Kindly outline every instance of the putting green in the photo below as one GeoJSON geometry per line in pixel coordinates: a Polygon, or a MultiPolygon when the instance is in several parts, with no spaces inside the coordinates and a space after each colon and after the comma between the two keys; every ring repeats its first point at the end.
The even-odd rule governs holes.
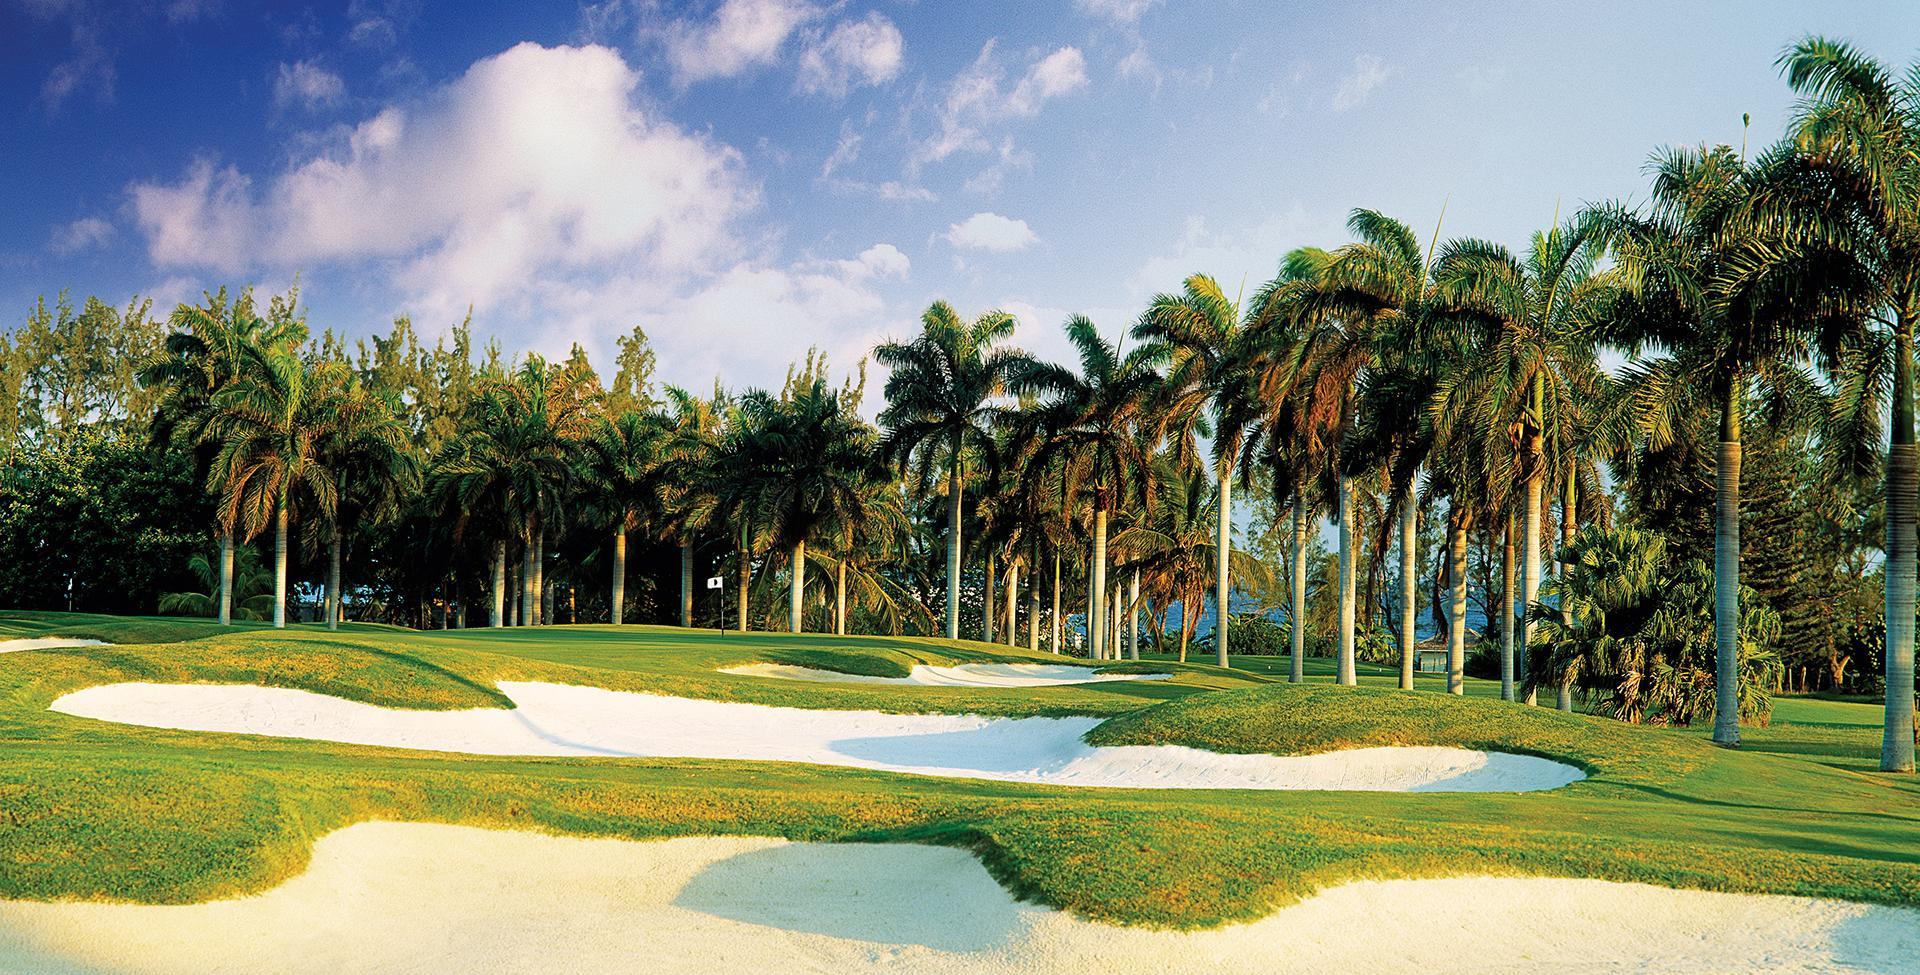
{"type": "MultiPolygon", "coordinates": [[[[1317,890],[1352,880],[1480,874],[1583,877],[1920,905],[1920,782],[1876,774],[1877,709],[1862,705],[1792,700],[1737,753],[1711,748],[1697,732],[1651,729],[1503,704],[1479,681],[1468,698],[1327,686],[1323,660],[1306,688],[1273,682],[1286,660],[1249,660],[1236,672],[1153,659],[1139,666],[1170,679],[1011,689],[814,683],[725,675],[720,668],[763,662],[899,676],[916,664],[1059,662],[1059,658],[970,642],[600,627],[414,632],[384,627],[225,631],[195,622],[32,616],[0,622],[0,638],[65,636],[116,641],[113,647],[18,652],[0,657],[0,822],[0,898],[100,897],[176,904],[266,889],[303,869],[316,836],[368,819],[429,821],[600,836],[769,835],[796,839],[930,842],[972,848],[1011,892],[1099,920],[1192,927],[1257,918],[1317,890]],[[1116,717],[1089,735],[1096,744],[1182,744],[1224,751],[1306,753],[1382,745],[1491,746],[1577,764],[1590,778],[1550,792],[1511,794],[1090,790],[789,764],[713,760],[488,757],[115,725],[46,711],[53,699],[85,687],[129,681],[243,683],[302,689],[375,705],[446,709],[506,706],[496,681],[538,681],[783,706],[896,712],[1116,717]]],[[[1364,683],[1391,683],[1391,676],[1368,667],[1364,683]]]]}

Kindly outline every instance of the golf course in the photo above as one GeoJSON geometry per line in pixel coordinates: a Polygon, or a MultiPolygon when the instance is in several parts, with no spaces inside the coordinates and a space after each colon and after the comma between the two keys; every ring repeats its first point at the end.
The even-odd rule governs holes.
{"type": "MultiPolygon", "coordinates": [[[[1658,938],[1740,917],[1796,919],[1662,951],[1661,971],[1722,971],[1744,951],[1789,953],[1798,970],[1902,972],[1920,943],[1920,782],[1876,774],[1877,707],[1813,699],[1785,699],[1739,751],[1714,748],[1702,735],[1501,704],[1496,683],[1472,682],[1464,701],[1425,686],[1408,695],[1384,672],[1363,672],[1359,688],[1337,687],[1322,666],[1301,686],[1274,680],[1257,657],[1232,671],[1153,658],[1117,668],[1167,678],[1016,688],[818,683],[724,672],[756,663],[902,677],[915,665],[1060,664],[1060,657],[969,641],[692,631],[636,626],[416,632],[382,625],[235,629],[175,619],[5,613],[0,651],[19,641],[102,641],[100,646],[24,649],[0,656],[0,730],[6,750],[0,846],[0,969],[15,971],[325,971],[351,946],[354,971],[407,964],[360,911],[333,911],[343,886],[410,921],[474,931],[465,958],[534,962],[554,949],[553,929],[487,923],[505,905],[423,895],[423,859],[439,863],[428,891],[480,883],[504,896],[570,897],[534,912],[587,912],[568,923],[602,931],[552,957],[587,966],[658,947],[685,911],[807,941],[838,966],[877,951],[955,972],[1019,959],[1035,972],[1066,962],[1029,944],[1037,937],[1089,967],[1129,943],[1120,970],[1254,970],[1297,944],[1301,960],[1338,959],[1320,923],[1364,924],[1376,936],[1424,943],[1405,958],[1443,960],[1449,941],[1427,930],[1515,916],[1502,957],[1516,968],[1572,950],[1623,961],[1656,948],[1621,942],[1620,923],[1658,938]],[[126,683],[206,688],[267,687],[420,714],[510,708],[500,686],[527,683],[768,708],[1092,720],[1092,745],[1250,755],[1339,757],[1363,749],[1457,749],[1550,759],[1584,772],[1577,781],[1536,792],[1083,788],[841,768],[821,764],[608,754],[522,757],[334,743],[325,728],[270,735],[189,731],[58,713],[65,696],[126,683]],[[676,886],[654,907],[608,891],[619,884],[676,886]],[[1816,900],[1692,899],[1642,886],[1816,900]],[[1351,903],[1357,885],[1376,888],[1384,903],[1351,903]]],[[[740,936],[656,969],[691,971],[700,959],[790,957],[777,941],[740,936]]]]}

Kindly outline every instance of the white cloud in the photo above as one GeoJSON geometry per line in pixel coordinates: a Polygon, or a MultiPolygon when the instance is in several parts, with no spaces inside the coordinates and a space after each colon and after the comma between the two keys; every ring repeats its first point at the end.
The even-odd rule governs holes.
{"type": "Polygon", "coordinates": [[[801,91],[840,97],[859,85],[883,85],[898,76],[903,63],[903,42],[900,30],[886,17],[875,10],[861,20],[841,22],[829,33],[810,42],[801,56],[797,84],[801,91]]]}
{"type": "Polygon", "coordinates": [[[1047,101],[1086,86],[1085,58],[1076,47],[1062,47],[1032,63],[1010,90],[1002,92],[1005,74],[996,52],[996,40],[985,42],[978,57],[949,82],[939,113],[939,130],[920,144],[909,158],[908,167],[912,172],[925,163],[941,161],[960,151],[986,151],[994,147],[983,130],[1012,118],[1034,117],[1047,101]]]}
{"type": "Polygon", "coordinates": [[[1002,140],[996,161],[967,180],[962,186],[967,192],[990,196],[998,193],[1007,176],[1016,171],[1031,170],[1033,162],[1033,154],[1016,148],[1012,138],[1002,140]]]}
{"type": "Polygon", "coordinates": [[[711,78],[736,76],[751,68],[774,63],[787,39],[802,26],[821,15],[821,9],[803,0],[725,0],[707,21],[676,20],[665,27],[662,34],[675,83],[683,86],[711,78]]]}
{"type": "Polygon", "coordinates": [[[1085,58],[1076,47],[1063,47],[1050,54],[1032,67],[1015,87],[1006,104],[1008,112],[1017,116],[1028,117],[1037,113],[1044,102],[1082,87],[1087,83],[1085,58]]]}
{"type": "Polygon", "coordinates": [[[1395,72],[1378,57],[1373,55],[1358,55],[1354,60],[1353,71],[1342,78],[1332,98],[1331,107],[1335,112],[1343,112],[1361,105],[1374,90],[1395,72]]]}
{"type": "Polygon", "coordinates": [[[1038,241],[1037,237],[1024,221],[989,212],[979,212],[960,223],[950,226],[945,236],[954,247],[963,249],[1005,252],[1023,249],[1038,241]]]}
{"type": "Polygon", "coordinates": [[[131,186],[132,208],[154,264],[164,269],[203,268],[230,274],[256,267],[286,271],[345,264],[386,274],[410,309],[430,319],[456,318],[465,308],[521,305],[554,289],[577,288],[615,272],[680,280],[737,249],[730,226],[757,202],[736,151],[678,128],[634,99],[639,76],[613,51],[598,47],[546,47],[525,43],[473,64],[463,76],[413,102],[388,106],[329,148],[298,153],[288,168],[257,180],[234,167],[199,160],[175,183],[131,186]]]}
{"type": "Polygon", "coordinates": [[[886,278],[904,279],[910,274],[911,263],[907,256],[890,243],[879,243],[863,251],[854,259],[835,262],[849,279],[886,278]]]}
{"type": "Polygon", "coordinates": [[[1103,18],[1122,25],[1131,25],[1136,23],[1147,10],[1157,5],[1160,0],[1075,0],[1074,6],[1084,14],[1103,18]]]}
{"type": "Polygon", "coordinates": [[[862,140],[861,134],[854,130],[850,121],[843,121],[840,134],[834,149],[823,163],[820,175],[822,179],[828,178],[838,169],[856,160],[859,154],[862,140]]]}
{"type": "Polygon", "coordinates": [[[84,217],[56,227],[51,236],[50,247],[56,254],[69,255],[101,245],[111,239],[115,232],[111,223],[99,217],[84,217]]]}
{"type": "Polygon", "coordinates": [[[935,193],[921,185],[894,180],[889,180],[877,183],[828,177],[825,182],[830,189],[848,195],[871,196],[886,202],[908,203],[913,202],[931,202],[939,199],[935,193]]]}
{"type": "Polygon", "coordinates": [[[309,60],[279,66],[274,88],[274,101],[277,108],[296,106],[311,110],[336,104],[345,96],[345,83],[339,75],[309,60]]]}

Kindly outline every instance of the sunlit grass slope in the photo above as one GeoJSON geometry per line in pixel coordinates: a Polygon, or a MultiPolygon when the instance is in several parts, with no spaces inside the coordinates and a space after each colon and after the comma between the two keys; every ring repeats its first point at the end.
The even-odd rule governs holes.
{"type": "Polygon", "coordinates": [[[1789,699],[1741,752],[1713,749],[1697,733],[1637,728],[1480,699],[1326,686],[1323,667],[1305,688],[1270,680],[1271,660],[1237,672],[1154,661],[1172,680],[1018,689],[822,684],[720,674],[718,668],[762,660],[870,673],[902,673],[913,664],[1060,658],[965,641],[592,627],[424,632],[372,627],[225,630],[192,621],[0,614],[0,636],[108,635],[128,646],[0,654],[0,897],[116,897],[176,903],[261,890],[302,869],[314,837],[366,818],[424,820],[626,837],[752,833],[808,839],[922,841],[970,847],[1016,892],[1102,920],[1187,926],[1253,918],[1320,888],[1353,878],[1520,872],[1920,904],[1920,782],[1870,772],[1878,745],[1878,710],[1864,705],[1789,699]],[[1455,744],[1540,754],[1581,765],[1592,777],[1563,789],[1525,795],[1095,790],[928,778],[793,764],[693,760],[497,758],[129,727],[47,712],[51,700],[85,686],[126,680],[252,682],[313,690],[391,707],[501,707],[496,680],[542,680],[778,705],[999,714],[1082,714],[1116,718],[1093,733],[1098,742],[1183,744],[1232,751],[1310,752],[1379,744],[1455,744]]]}

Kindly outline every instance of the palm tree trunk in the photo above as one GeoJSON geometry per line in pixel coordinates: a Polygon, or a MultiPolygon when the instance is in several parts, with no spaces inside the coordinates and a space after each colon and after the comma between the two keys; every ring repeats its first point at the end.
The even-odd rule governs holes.
{"type": "Polygon", "coordinates": [[[1291,653],[1289,682],[1297,684],[1304,682],[1304,666],[1306,623],[1308,516],[1303,499],[1296,498],[1293,514],[1292,599],[1290,610],[1290,647],[1291,653]]]}
{"type": "MultiPolygon", "coordinates": [[[[1571,565],[1571,549],[1577,529],[1577,480],[1574,472],[1570,471],[1563,489],[1561,537],[1561,551],[1559,555],[1557,572],[1563,588],[1571,565]]],[[[1558,710],[1569,713],[1573,710],[1571,683],[1562,674],[1557,686],[1556,705],[1558,710]]],[[[1561,601],[1560,614],[1562,625],[1568,628],[1572,627],[1572,613],[1563,596],[1561,601]]]]}
{"type": "Polygon", "coordinates": [[[1129,636],[1129,658],[1136,661],[1140,659],[1140,575],[1138,567],[1132,570],[1129,583],[1129,592],[1127,606],[1127,617],[1129,636]]]}
{"type": "Polygon", "coordinates": [[[1737,373],[1729,378],[1722,418],[1716,482],[1715,535],[1715,565],[1716,707],[1713,742],[1726,748],[1739,746],[1737,679],[1738,675],[1739,572],[1740,564],[1739,515],[1742,411],[1741,378],[1737,373]]]}
{"type": "Polygon", "coordinates": [[[532,626],[533,614],[532,601],[534,590],[533,586],[535,553],[536,549],[533,539],[535,530],[533,523],[530,521],[524,534],[523,550],[519,578],[519,592],[516,626],[532,626]]]}
{"type": "Polygon", "coordinates": [[[535,625],[551,625],[553,616],[553,593],[546,585],[545,569],[546,539],[544,527],[538,536],[535,560],[535,625]]]}
{"type": "Polygon", "coordinates": [[[990,551],[986,558],[982,608],[983,642],[994,643],[996,604],[995,600],[997,567],[993,556],[990,551]]]}
{"type": "Polygon", "coordinates": [[[283,495],[277,508],[276,517],[275,556],[275,600],[273,614],[273,625],[277,628],[284,628],[286,621],[286,607],[288,560],[288,530],[289,514],[287,502],[283,495]]]}
{"type": "Polygon", "coordinates": [[[1466,619],[1468,596],[1467,556],[1468,552],[1468,521],[1462,514],[1451,517],[1449,545],[1449,570],[1451,586],[1451,603],[1449,615],[1448,664],[1447,687],[1449,694],[1464,695],[1464,674],[1466,619]]]}
{"type": "Polygon", "coordinates": [[[343,544],[340,531],[336,527],[331,534],[329,546],[329,568],[328,572],[326,618],[328,630],[337,630],[341,619],[342,601],[341,597],[343,544]]]}
{"type": "Polygon", "coordinates": [[[684,628],[691,628],[693,624],[694,592],[693,561],[693,545],[689,542],[683,541],[679,547],[680,567],[680,625],[684,628]]]}
{"type": "Polygon", "coordinates": [[[1217,513],[1215,621],[1216,664],[1221,667],[1230,667],[1228,639],[1231,583],[1229,569],[1231,549],[1231,473],[1229,465],[1223,460],[1218,465],[1218,483],[1219,509],[1217,513]]]}
{"type": "Polygon", "coordinates": [[[835,601],[835,635],[846,635],[846,587],[847,569],[845,561],[841,559],[836,568],[835,601]]]}
{"type": "Polygon", "coordinates": [[[610,621],[616,625],[624,624],[627,547],[627,534],[624,524],[614,532],[614,547],[610,604],[610,621]]]}
{"type": "Polygon", "coordinates": [[[1005,600],[1004,641],[1008,646],[1017,646],[1017,623],[1020,570],[1018,562],[1009,562],[1008,574],[1004,589],[1005,600]]]}
{"type": "Polygon", "coordinates": [[[1513,514],[1510,510],[1505,513],[1504,541],[1502,561],[1502,594],[1500,602],[1501,668],[1501,700],[1510,702],[1515,700],[1515,630],[1514,611],[1515,589],[1515,527],[1513,514]]]}
{"type": "Polygon", "coordinates": [[[1194,622],[1194,614],[1187,612],[1187,606],[1197,604],[1199,599],[1188,599],[1188,597],[1181,597],[1181,662],[1187,662],[1187,638],[1192,632],[1192,622],[1194,622]]]}
{"type": "Polygon", "coordinates": [[[496,540],[494,547],[492,573],[492,596],[490,622],[490,627],[499,628],[505,624],[506,596],[507,581],[506,574],[506,540],[496,540]]]}
{"type": "Polygon", "coordinates": [[[962,484],[958,446],[956,442],[949,474],[947,572],[946,637],[951,640],[959,639],[960,601],[960,580],[962,556],[962,484]]]}
{"type": "Polygon", "coordinates": [[[803,632],[803,596],[805,580],[805,557],[806,547],[804,538],[796,543],[793,549],[793,558],[790,599],[789,631],[795,633],[803,632]]]}
{"type": "Polygon", "coordinates": [[[750,583],[750,574],[749,555],[744,546],[738,550],[737,587],[737,630],[743,633],[748,631],[749,604],[748,587],[750,583]]]}
{"type": "Polygon", "coordinates": [[[1400,530],[1401,540],[1401,573],[1402,604],[1400,608],[1400,642],[1401,646],[1400,689],[1412,690],[1414,686],[1418,574],[1417,549],[1418,514],[1415,502],[1415,493],[1410,486],[1407,497],[1403,499],[1400,530]]]}
{"type": "Polygon", "coordinates": [[[1356,555],[1353,544],[1354,526],[1351,480],[1343,474],[1338,478],[1339,535],[1340,563],[1338,684],[1357,685],[1357,675],[1355,659],[1356,621],[1356,555]]]}
{"type": "Polygon", "coordinates": [[[1029,580],[1028,593],[1027,647],[1033,653],[1039,652],[1039,626],[1041,613],[1040,588],[1037,575],[1041,563],[1040,556],[1040,544],[1036,538],[1032,546],[1032,563],[1035,569],[1034,578],[1029,580]]]}
{"type": "Polygon", "coordinates": [[[1915,687],[1916,493],[1920,493],[1920,446],[1916,446],[1912,382],[1912,316],[1903,312],[1896,323],[1890,442],[1886,473],[1885,624],[1885,703],[1881,770],[1912,773],[1915,769],[1915,687]]]}
{"type": "Polygon", "coordinates": [[[1061,611],[1062,594],[1061,590],[1062,560],[1060,552],[1056,549],[1053,554],[1052,606],[1051,621],[1051,649],[1056,656],[1062,652],[1062,622],[1061,611]]]}
{"type": "Polygon", "coordinates": [[[1108,512],[1097,506],[1094,515],[1094,534],[1090,580],[1091,605],[1093,614],[1089,621],[1089,637],[1094,640],[1094,659],[1105,659],[1104,630],[1104,611],[1105,607],[1108,512]]]}
{"type": "Polygon", "coordinates": [[[219,625],[231,625],[232,619],[233,585],[235,550],[235,542],[231,530],[224,530],[220,538],[219,575],[218,584],[219,588],[217,613],[219,625]]]}
{"type": "MultiPolygon", "coordinates": [[[[1544,377],[1536,376],[1533,384],[1531,409],[1532,426],[1527,439],[1525,502],[1523,533],[1521,612],[1523,621],[1536,600],[1542,577],[1541,545],[1544,480],[1544,440],[1542,429],[1544,402],[1544,377]]],[[[1531,685],[1531,673],[1528,664],[1535,624],[1528,621],[1523,623],[1516,661],[1519,678],[1531,685]]],[[[1524,699],[1528,705],[1536,704],[1536,691],[1529,686],[1524,699]]]]}

